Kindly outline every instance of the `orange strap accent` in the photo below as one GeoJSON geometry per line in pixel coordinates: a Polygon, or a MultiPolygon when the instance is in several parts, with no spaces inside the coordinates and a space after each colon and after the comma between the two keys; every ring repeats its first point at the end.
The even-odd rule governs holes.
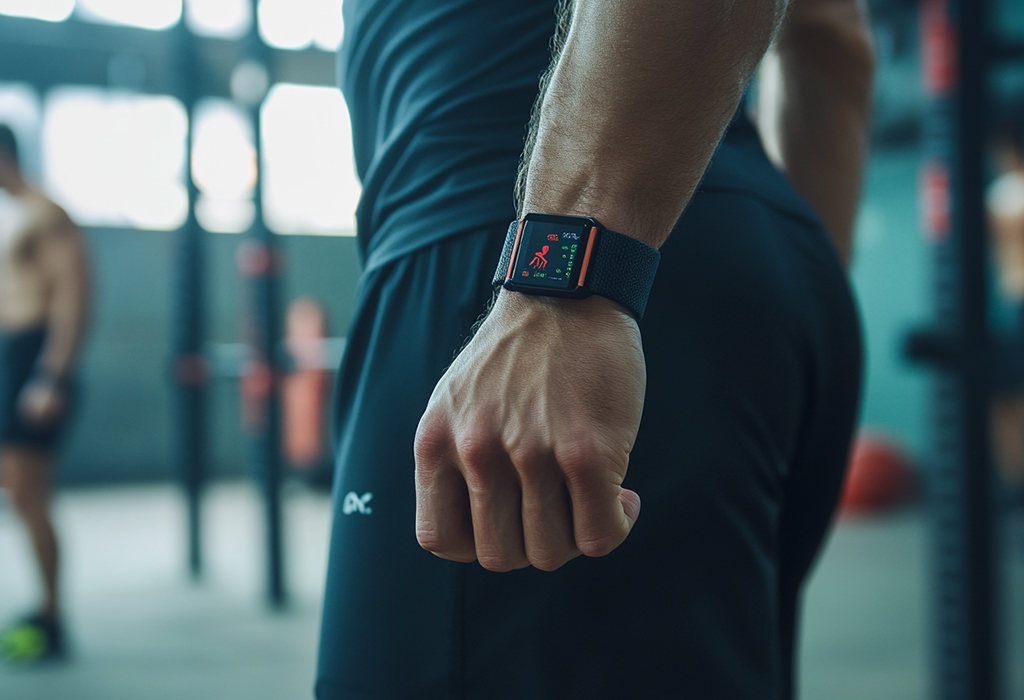
{"type": "Polygon", "coordinates": [[[506,281],[511,279],[514,269],[524,229],[525,219],[519,221],[516,239],[514,243],[508,269],[505,277],[506,281]]]}
{"type": "Polygon", "coordinates": [[[585,282],[594,243],[597,237],[598,228],[592,226],[581,268],[579,277],[577,282],[577,286],[582,286],[585,282]]]}

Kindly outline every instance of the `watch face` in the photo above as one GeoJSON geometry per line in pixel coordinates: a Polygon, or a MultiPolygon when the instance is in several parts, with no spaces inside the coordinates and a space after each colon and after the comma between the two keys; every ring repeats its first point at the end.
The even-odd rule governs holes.
{"type": "Polygon", "coordinates": [[[578,223],[567,217],[567,222],[541,221],[526,220],[511,281],[519,285],[548,289],[569,290],[576,287],[591,225],[585,222],[578,223]]]}

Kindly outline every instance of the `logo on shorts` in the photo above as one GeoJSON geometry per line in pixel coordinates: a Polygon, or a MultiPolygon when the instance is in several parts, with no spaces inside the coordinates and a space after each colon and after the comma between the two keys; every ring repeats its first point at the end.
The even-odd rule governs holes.
{"type": "Polygon", "coordinates": [[[368,492],[360,496],[355,491],[351,491],[345,496],[342,507],[342,512],[346,515],[357,513],[368,515],[372,513],[372,509],[367,505],[373,497],[372,493],[368,492]]]}

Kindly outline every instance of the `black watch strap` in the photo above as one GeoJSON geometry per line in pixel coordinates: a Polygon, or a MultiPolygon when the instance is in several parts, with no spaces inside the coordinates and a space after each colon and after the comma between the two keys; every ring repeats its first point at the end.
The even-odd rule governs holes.
{"type": "MultiPolygon", "coordinates": [[[[602,228],[598,234],[583,287],[591,293],[619,303],[638,319],[643,317],[660,259],[659,251],[637,239],[602,228]]],[[[493,279],[493,284],[496,288],[504,283],[507,276],[518,231],[518,221],[513,221],[509,226],[501,258],[493,279]]]]}
{"type": "Polygon", "coordinates": [[[660,259],[659,251],[635,238],[604,229],[598,240],[585,285],[593,293],[616,302],[627,308],[638,319],[643,317],[660,259]]]}
{"type": "Polygon", "coordinates": [[[519,226],[518,220],[513,220],[509,225],[500,260],[495,272],[492,284],[494,288],[501,286],[505,282],[511,262],[512,253],[514,248],[519,226]]]}

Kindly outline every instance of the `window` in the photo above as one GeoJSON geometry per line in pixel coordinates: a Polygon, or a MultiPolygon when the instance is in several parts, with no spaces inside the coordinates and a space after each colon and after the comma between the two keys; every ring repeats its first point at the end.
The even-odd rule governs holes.
{"type": "Polygon", "coordinates": [[[209,99],[199,103],[194,114],[192,142],[192,176],[199,193],[196,205],[196,216],[199,223],[206,231],[232,233],[245,231],[251,226],[254,216],[253,196],[256,179],[256,157],[253,142],[253,131],[249,116],[229,100],[209,99]]]}
{"type": "Polygon", "coordinates": [[[166,29],[175,25],[180,20],[182,9],[182,0],[78,0],[76,14],[82,19],[96,22],[128,25],[155,30],[166,29]]]}
{"type": "Polygon", "coordinates": [[[348,114],[342,94],[335,88],[277,84],[270,90],[262,108],[263,172],[263,212],[268,227],[279,233],[338,235],[355,235],[354,214],[361,190],[355,171],[348,114]]]}
{"type": "Polygon", "coordinates": [[[40,107],[38,94],[32,85],[21,83],[0,83],[0,122],[10,127],[15,133],[18,143],[20,167],[30,179],[37,180],[39,169],[38,131],[40,107]]]}
{"type": "Polygon", "coordinates": [[[186,0],[185,9],[185,18],[189,28],[198,35],[229,39],[239,39],[248,32],[252,21],[251,0],[186,0]]]}
{"type": "Polygon", "coordinates": [[[63,21],[70,16],[74,8],[75,0],[0,0],[0,14],[5,15],[38,19],[54,22],[63,21]]]}
{"type": "Polygon", "coordinates": [[[258,7],[259,33],[268,44],[277,48],[288,49],[303,49],[314,45],[319,48],[329,51],[335,51],[341,43],[343,27],[341,0],[260,0],[258,7]]]}
{"type": "Polygon", "coordinates": [[[188,118],[183,107],[175,98],[112,92],[93,88],[57,88],[46,99],[42,131],[44,185],[78,222],[85,225],[122,226],[144,229],[171,230],[181,226],[187,217],[187,193],[183,180],[184,152],[188,118]]]}

